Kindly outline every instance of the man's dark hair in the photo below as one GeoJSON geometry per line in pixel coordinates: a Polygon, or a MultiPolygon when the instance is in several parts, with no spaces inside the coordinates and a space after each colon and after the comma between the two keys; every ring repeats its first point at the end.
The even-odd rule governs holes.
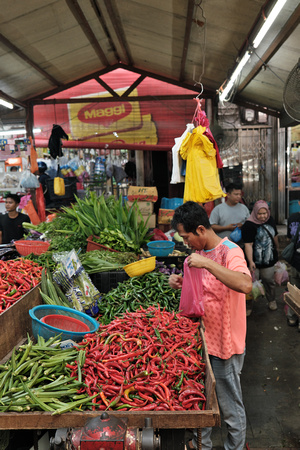
{"type": "Polygon", "coordinates": [[[203,225],[206,229],[210,229],[211,227],[207,214],[204,208],[197,203],[192,201],[189,201],[175,209],[174,215],[172,220],[171,225],[173,229],[177,230],[178,225],[181,224],[187,233],[192,232],[193,234],[197,234],[196,231],[199,225],[203,225]]]}
{"type": "Polygon", "coordinates": [[[5,195],[5,199],[10,198],[18,204],[20,203],[20,199],[19,195],[15,194],[14,194],[9,193],[5,195]]]}
{"type": "Polygon", "coordinates": [[[225,188],[227,193],[231,193],[234,190],[242,190],[242,186],[243,187],[241,183],[229,183],[225,188]]]}

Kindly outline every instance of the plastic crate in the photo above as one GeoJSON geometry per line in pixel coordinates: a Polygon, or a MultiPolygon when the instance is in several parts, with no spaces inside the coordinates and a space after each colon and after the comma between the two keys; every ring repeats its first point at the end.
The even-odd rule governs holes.
{"type": "Polygon", "coordinates": [[[93,274],[90,275],[92,281],[95,287],[102,293],[106,293],[113,289],[117,287],[119,283],[126,281],[129,277],[124,270],[120,270],[122,271],[101,272],[93,274]]]}
{"type": "Polygon", "coordinates": [[[97,238],[97,236],[89,236],[87,239],[88,244],[87,245],[87,250],[85,251],[89,252],[95,250],[103,250],[113,252],[120,252],[96,242],[93,241],[93,237],[97,238]]]}
{"type": "Polygon", "coordinates": [[[291,200],[289,203],[289,215],[293,214],[294,213],[300,212],[300,206],[298,200],[291,200]]]}
{"type": "Polygon", "coordinates": [[[161,208],[164,209],[171,209],[175,210],[177,207],[182,205],[183,203],[183,198],[169,198],[163,197],[161,200],[161,208]]]}
{"type": "Polygon", "coordinates": [[[46,181],[46,185],[49,195],[51,201],[58,200],[74,199],[74,195],[78,194],[77,193],[77,178],[75,177],[66,177],[65,179],[64,177],[65,187],[65,195],[61,196],[56,195],[54,192],[54,179],[47,179],[46,181]]]}
{"type": "Polygon", "coordinates": [[[184,255],[182,256],[174,256],[160,257],[156,257],[156,259],[158,262],[162,262],[167,265],[175,264],[176,268],[181,270],[183,269],[184,261],[188,255],[184,255]]]}

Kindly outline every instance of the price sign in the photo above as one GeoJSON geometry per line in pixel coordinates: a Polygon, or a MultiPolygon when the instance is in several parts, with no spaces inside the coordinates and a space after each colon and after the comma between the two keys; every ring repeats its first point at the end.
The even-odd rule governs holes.
{"type": "Polygon", "coordinates": [[[77,271],[80,268],[81,264],[81,263],[74,249],[66,256],[66,258],[62,260],[62,263],[66,271],[69,278],[71,278],[77,271]]]}

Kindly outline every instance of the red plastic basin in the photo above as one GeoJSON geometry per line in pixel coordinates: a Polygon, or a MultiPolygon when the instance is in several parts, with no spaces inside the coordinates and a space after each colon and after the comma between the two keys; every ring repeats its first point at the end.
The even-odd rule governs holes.
{"type": "Polygon", "coordinates": [[[90,331],[90,329],[88,325],[77,319],[70,317],[62,315],[58,315],[55,314],[51,315],[47,315],[41,318],[41,322],[61,330],[63,330],[75,332],[81,332],[85,333],[90,331]]]}

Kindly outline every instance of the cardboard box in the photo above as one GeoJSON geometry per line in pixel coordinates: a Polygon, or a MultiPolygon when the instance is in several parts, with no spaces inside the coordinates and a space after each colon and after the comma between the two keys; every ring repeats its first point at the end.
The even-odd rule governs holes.
{"type": "MultiPolygon", "coordinates": [[[[153,213],[154,203],[149,201],[149,202],[142,201],[138,201],[136,204],[137,208],[138,207],[141,214],[146,216],[153,213]]],[[[127,203],[128,207],[130,207],[132,206],[134,202],[128,201],[127,203]]]]}
{"type": "Polygon", "coordinates": [[[170,224],[174,214],[174,210],[172,209],[159,209],[158,216],[158,223],[161,224],[170,224]]]}
{"type": "MultiPolygon", "coordinates": [[[[152,214],[149,219],[147,225],[150,228],[155,228],[156,226],[156,214],[152,214]]],[[[138,224],[141,220],[145,220],[143,221],[146,222],[149,216],[150,215],[144,215],[141,217],[139,216],[137,220],[138,220],[138,224]]]]}
{"type": "Polygon", "coordinates": [[[146,202],[151,202],[155,203],[157,201],[158,197],[158,192],[156,187],[131,186],[130,186],[128,190],[128,193],[127,197],[130,202],[132,202],[135,200],[146,202]]]}

